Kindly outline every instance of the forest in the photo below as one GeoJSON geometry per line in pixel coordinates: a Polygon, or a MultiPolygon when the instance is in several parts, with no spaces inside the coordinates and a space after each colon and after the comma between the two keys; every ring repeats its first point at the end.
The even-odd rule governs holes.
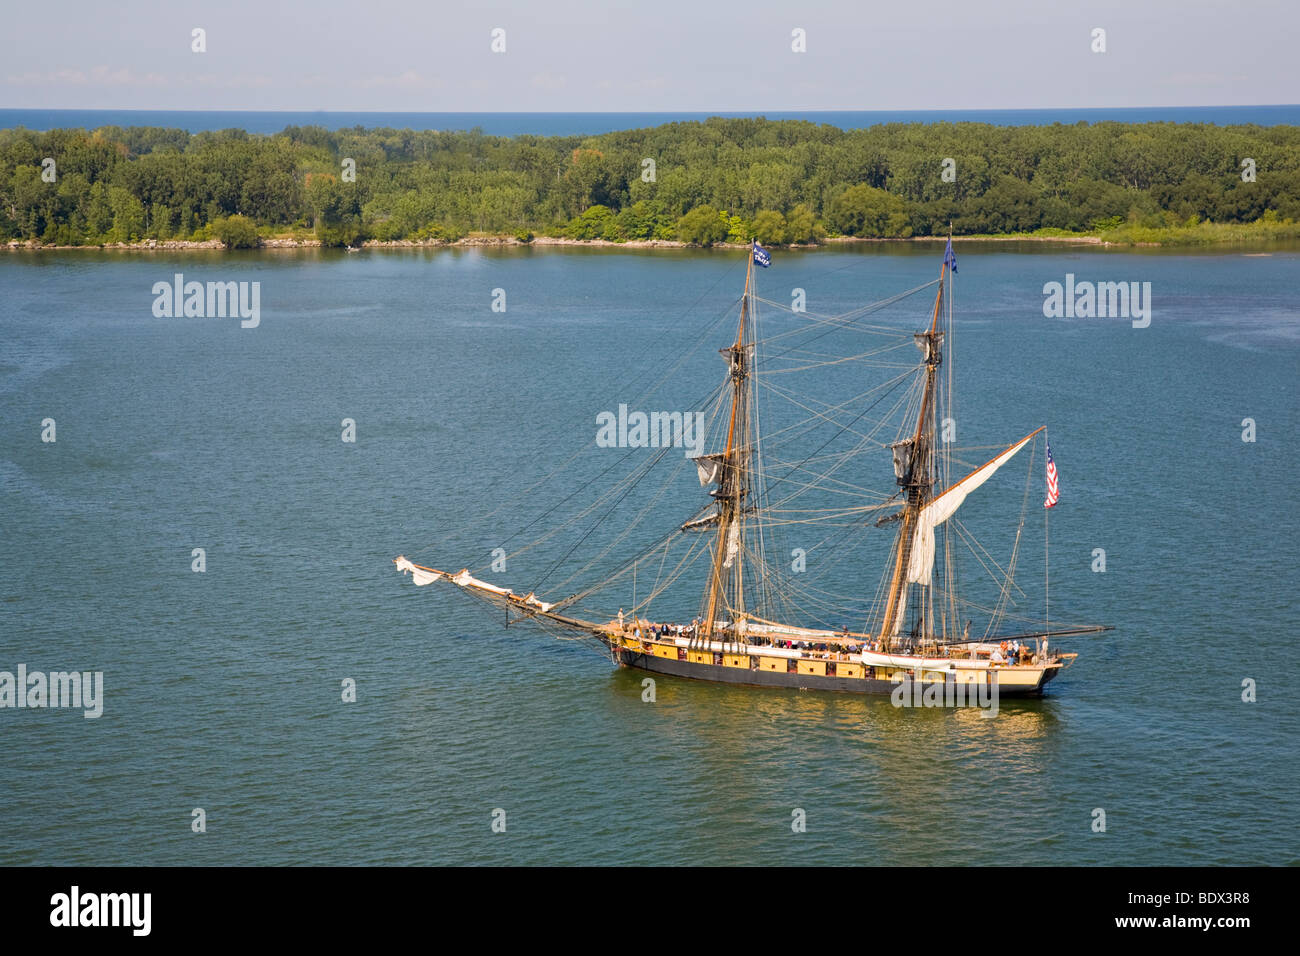
{"type": "Polygon", "coordinates": [[[153,127],[0,131],[0,239],[67,246],[166,240],[219,240],[229,247],[253,246],[270,237],[318,237],[325,245],[352,245],[365,240],[450,241],[477,235],[622,241],[660,239],[707,245],[756,239],[772,245],[815,242],[826,237],[902,238],[947,235],[1088,234],[1121,238],[1206,235],[1207,226],[1264,228],[1271,235],[1300,236],[1300,127],[1111,122],[1004,127],[970,123],[888,124],[853,131],[801,121],[718,118],[587,137],[489,136],[482,133],[290,126],[269,137],[236,130],[197,133],[153,127]]]}

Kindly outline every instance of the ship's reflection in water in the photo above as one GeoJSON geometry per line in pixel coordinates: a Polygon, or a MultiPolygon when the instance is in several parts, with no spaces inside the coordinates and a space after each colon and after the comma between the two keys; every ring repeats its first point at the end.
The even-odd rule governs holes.
{"type": "MultiPolygon", "coordinates": [[[[940,708],[897,707],[889,697],[737,687],[656,677],[655,702],[614,708],[630,738],[689,753],[710,799],[697,806],[702,833],[715,834],[699,849],[715,862],[794,862],[802,857],[791,826],[803,810],[807,829],[799,836],[841,863],[874,862],[937,864],[945,862],[1010,863],[1021,850],[1041,859],[1045,846],[1061,839],[1067,813],[1077,819],[1080,806],[1063,807],[1059,789],[1054,793],[1050,769],[1061,750],[1062,723],[1054,699],[999,699],[997,711],[976,707],[940,708]]],[[[611,690],[620,700],[638,700],[646,674],[622,669],[611,677],[611,690]]]]}

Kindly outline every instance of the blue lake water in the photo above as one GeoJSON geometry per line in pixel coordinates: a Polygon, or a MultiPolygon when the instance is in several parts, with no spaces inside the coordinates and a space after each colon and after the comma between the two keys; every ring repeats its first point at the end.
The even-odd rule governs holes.
{"type": "MultiPolygon", "coordinates": [[[[888,699],[724,687],[660,677],[654,704],[641,701],[641,673],[616,669],[586,646],[501,622],[451,587],[414,588],[390,563],[398,552],[440,566],[478,568],[546,527],[512,538],[572,483],[527,490],[571,461],[575,484],[604,460],[593,446],[595,413],[636,399],[667,369],[656,407],[684,407],[723,375],[711,329],[740,293],[745,264],[735,252],[581,249],[217,253],[51,252],[0,256],[0,670],[103,670],[104,714],[90,721],[74,710],[0,710],[7,756],[0,782],[0,864],[822,863],[1097,864],[1299,863],[1294,636],[1300,545],[1294,437],[1300,424],[1300,246],[1200,251],[1124,251],[1024,243],[960,243],[953,342],[959,440],[977,448],[1010,442],[1047,423],[1063,492],[1050,526],[1052,619],[1116,624],[1115,632],[1061,642],[1083,655],[1038,701],[1003,702],[1001,713],[894,709],[888,699]],[[1147,329],[1121,319],[1045,319],[1043,283],[1079,279],[1151,282],[1154,309],[1147,329]],[[188,279],[261,282],[261,321],[154,317],[152,286],[180,272],[188,279]],[[710,344],[681,366],[672,365],[697,338],[710,344]],[[191,810],[206,810],[207,833],[191,833],[191,810]],[[807,812],[807,833],[791,832],[792,809],[807,812]],[[206,572],[191,571],[192,548],[206,549],[206,572]],[[342,419],[356,421],[356,443],[340,441],[342,419]],[[343,679],[357,681],[357,702],[341,702],[343,679]],[[1241,702],[1244,679],[1257,681],[1258,702],[1241,702]],[[507,832],[491,832],[493,809],[507,811],[507,832]],[[56,420],[57,441],[41,442],[43,419],[56,420]],[[506,290],[507,312],[492,312],[493,289],[506,290]],[[1106,833],[1091,831],[1095,808],[1106,811],[1106,833]],[[1106,572],[1093,572],[1094,549],[1106,550],[1106,572]],[[1256,441],[1242,441],[1244,418],[1255,420],[1256,441]]],[[[814,312],[834,315],[934,279],[941,250],[931,244],[873,244],[775,255],[759,293],[785,303],[802,287],[814,312]]],[[[1028,475],[1041,496],[1041,463],[1007,468],[970,500],[968,521],[1004,560],[1028,475]]],[[[1042,507],[1031,499],[1020,578],[1027,613],[1042,610],[1042,507]]],[[[559,538],[519,557],[494,581],[531,588],[573,543],[559,538]]],[[[867,545],[837,573],[871,597],[883,559],[867,545]]],[[[869,321],[906,330],[928,319],[926,293],[874,314],[869,321]]],[[[684,474],[655,512],[678,521],[699,503],[695,476],[684,474]]],[[[862,386],[831,370],[820,386],[836,392],[862,386]]]]}
{"type": "Polygon", "coordinates": [[[590,136],[615,130],[636,129],[683,121],[701,121],[711,116],[741,117],[764,116],[772,120],[802,120],[851,130],[889,123],[977,122],[998,125],[1042,125],[1108,121],[1278,125],[1300,123],[1300,105],[1249,105],[1204,107],[1121,107],[1109,108],[864,111],[666,112],[550,112],[427,113],[423,112],[95,110],[0,109],[0,129],[22,126],[30,129],[79,128],[92,129],[107,125],[181,128],[193,132],[238,128],[261,134],[277,133],[290,125],[318,125],[330,129],[387,127],[401,129],[469,130],[479,128],[488,135],[590,136]]]}

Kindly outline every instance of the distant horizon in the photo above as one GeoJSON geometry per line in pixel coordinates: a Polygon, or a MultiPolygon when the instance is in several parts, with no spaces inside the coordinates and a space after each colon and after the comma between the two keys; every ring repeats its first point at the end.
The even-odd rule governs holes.
{"type": "Polygon", "coordinates": [[[38,132],[64,128],[94,129],[107,126],[180,128],[192,134],[236,128],[253,135],[276,135],[289,126],[316,126],[332,130],[389,128],[419,131],[464,132],[476,130],[487,136],[594,136],[684,122],[701,122],[715,117],[724,119],[763,118],[770,122],[799,121],[851,131],[891,124],[977,123],[997,127],[1072,125],[1079,123],[1192,123],[1219,126],[1300,126],[1300,105],[1263,105],[1159,107],[884,110],[623,111],[527,111],[229,110],[0,109],[0,129],[22,128],[38,132]]]}
{"type": "Polygon", "coordinates": [[[830,108],[799,108],[657,109],[542,109],[508,110],[490,109],[434,110],[400,109],[240,108],[104,107],[40,107],[0,106],[0,112],[54,113],[59,112],[266,113],[304,113],[446,115],[642,115],[682,114],[709,115],[775,113],[918,113],[1018,112],[1023,113],[1164,110],[1280,109],[1300,108],[1300,103],[1273,103],[1175,104],[1152,104],[1117,106],[1072,106],[1016,107],[991,106],[971,107],[864,108],[858,109],[830,108]]]}

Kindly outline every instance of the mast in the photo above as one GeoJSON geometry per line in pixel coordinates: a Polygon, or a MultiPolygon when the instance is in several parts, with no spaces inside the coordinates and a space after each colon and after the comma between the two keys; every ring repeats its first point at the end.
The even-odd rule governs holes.
{"type": "MultiPolygon", "coordinates": [[[[947,264],[946,258],[942,266],[931,325],[928,331],[915,336],[917,346],[922,350],[926,368],[924,389],[916,428],[912,437],[892,444],[897,483],[906,490],[906,498],[900,526],[895,565],[891,575],[885,610],[877,633],[888,651],[901,628],[906,605],[908,583],[906,576],[916,525],[922,510],[933,497],[933,451],[937,369],[943,359],[940,348],[943,337],[939,324],[947,264]]],[[[922,605],[922,631],[925,627],[925,609],[922,605]]]]}
{"type": "Polygon", "coordinates": [[[1050,522],[1049,517],[1051,508],[1044,507],[1044,572],[1045,586],[1044,591],[1045,613],[1044,630],[1050,629],[1050,522]]]}
{"type": "Polygon", "coordinates": [[[717,613],[721,603],[729,606],[734,632],[738,632],[745,610],[743,575],[743,537],[740,533],[743,499],[747,496],[749,474],[748,459],[752,452],[750,385],[751,381],[750,354],[753,347],[752,336],[746,341],[751,312],[754,249],[752,239],[748,259],[745,286],[735,344],[719,351],[728,359],[732,389],[730,418],[726,446],[722,458],[717,490],[711,493],[719,500],[718,527],[711,570],[703,601],[702,640],[713,638],[717,613]]]}

